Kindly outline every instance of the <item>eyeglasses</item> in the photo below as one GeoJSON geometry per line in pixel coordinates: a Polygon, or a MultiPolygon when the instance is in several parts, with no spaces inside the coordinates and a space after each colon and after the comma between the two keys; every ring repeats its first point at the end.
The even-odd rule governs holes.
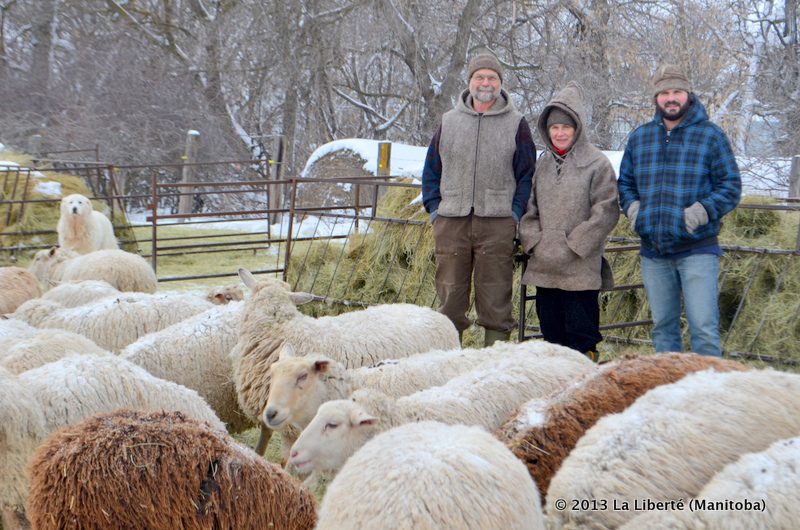
{"type": "Polygon", "coordinates": [[[488,81],[491,83],[496,83],[500,80],[498,76],[494,75],[488,75],[476,74],[471,78],[479,83],[483,83],[484,81],[488,81]]]}

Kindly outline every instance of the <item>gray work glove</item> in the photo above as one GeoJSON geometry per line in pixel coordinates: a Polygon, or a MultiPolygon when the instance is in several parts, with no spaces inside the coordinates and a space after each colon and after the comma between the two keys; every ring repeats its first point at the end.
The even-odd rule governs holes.
{"type": "Polygon", "coordinates": [[[636,200],[630,204],[627,210],[626,214],[629,220],[630,225],[632,230],[634,229],[640,206],[640,201],[636,200]]]}
{"type": "Polygon", "coordinates": [[[708,223],[709,219],[707,212],[703,205],[699,202],[695,202],[689,207],[684,210],[684,220],[687,231],[691,234],[699,227],[708,223]]]}

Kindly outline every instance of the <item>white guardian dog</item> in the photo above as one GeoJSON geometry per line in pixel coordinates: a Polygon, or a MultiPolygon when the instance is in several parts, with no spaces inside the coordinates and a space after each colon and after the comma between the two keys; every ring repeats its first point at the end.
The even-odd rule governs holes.
{"type": "Polygon", "coordinates": [[[90,200],[85,196],[78,194],[73,194],[62,198],[60,208],[60,218],[57,227],[59,246],[64,249],[68,249],[83,254],[102,249],[119,249],[118,243],[114,235],[113,226],[107,217],[98,211],[94,211],[90,200]]]}

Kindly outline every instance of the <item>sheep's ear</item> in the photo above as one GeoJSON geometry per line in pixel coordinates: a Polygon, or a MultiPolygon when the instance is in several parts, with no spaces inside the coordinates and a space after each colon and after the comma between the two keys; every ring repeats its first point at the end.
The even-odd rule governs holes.
{"type": "Polygon", "coordinates": [[[377,422],[377,418],[371,415],[362,409],[358,408],[350,412],[350,419],[351,425],[355,427],[364,426],[369,426],[373,425],[377,422]]]}
{"type": "Polygon", "coordinates": [[[280,348],[278,361],[297,356],[293,346],[288,343],[284,343],[280,348]]]}
{"type": "Polygon", "coordinates": [[[295,305],[300,305],[305,304],[311,302],[315,299],[314,295],[310,293],[300,292],[290,292],[289,294],[290,298],[295,305]]]}
{"type": "Polygon", "coordinates": [[[251,291],[255,289],[256,283],[257,283],[255,278],[250,271],[243,268],[239,268],[238,271],[239,276],[244,285],[250,289],[251,291]]]}
{"type": "Polygon", "coordinates": [[[325,373],[327,372],[329,368],[330,362],[329,360],[317,360],[314,364],[313,368],[315,372],[320,373],[325,373]]]}

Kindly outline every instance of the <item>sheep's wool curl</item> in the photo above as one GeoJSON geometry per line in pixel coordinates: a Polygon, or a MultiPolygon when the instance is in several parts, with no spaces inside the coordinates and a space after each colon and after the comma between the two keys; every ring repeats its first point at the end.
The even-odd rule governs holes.
{"type": "Polygon", "coordinates": [[[105,281],[99,280],[82,280],[78,281],[63,282],[47,291],[41,298],[60,304],[64,307],[75,307],[87,304],[106,297],[119,295],[121,292],[105,281]]]}
{"type": "Polygon", "coordinates": [[[795,530],[800,520],[800,505],[797,501],[797,493],[800,488],[800,437],[777,441],[764,452],[747,454],[734,463],[727,466],[706,485],[696,498],[705,502],[704,509],[692,511],[687,508],[681,511],[659,512],[649,512],[642,514],[623,526],[620,530],[636,530],[644,528],[651,530],[693,530],[702,528],[708,530],[795,530]],[[719,503],[724,506],[731,501],[740,503],[745,508],[744,501],[749,501],[752,505],[757,501],[763,501],[766,509],[709,509],[705,507],[719,503]]]}
{"type": "Polygon", "coordinates": [[[45,419],[36,400],[26,392],[16,377],[4,368],[0,367],[0,471],[0,510],[19,510],[23,508],[27,487],[24,471],[26,463],[36,445],[46,437],[45,419]]]}
{"type": "Polygon", "coordinates": [[[123,410],[112,414],[96,416],[58,431],[37,450],[31,461],[31,487],[27,507],[30,520],[36,529],[83,530],[147,529],[158,530],[312,529],[316,519],[314,497],[280,468],[267,462],[223,433],[175,412],[146,413],[123,410]]]}
{"type": "Polygon", "coordinates": [[[633,505],[634,498],[655,501],[675,501],[696,496],[713,475],[745,453],[762,451],[777,440],[796,435],[800,430],[800,375],[767,370],[719,373],[709,370],[688,375],[676,383],[658,387],[648,392],[622,413],[605,416],[582,437],[552,480],[548,490],[546,508],[549,521],[557,528],[617,528],[642,512],[633,505]],[[613,506],[613,502],[629,502],[629,510],[557,510],[551,501],[556,499],[604,499],[613,506]]]}
{"type": "Polygon", "coordinates": [[[0,314],[6,314],[14,312],[21,304],[30,299],[40,296],[42,292],[38,281],[35,275],[24,269],[12,266],[0,268],[0,314]]]}
{"type": "Polygon", "coordinates": [[[150,264],[142,256],[117,249],[107,249],[99,250],[66,261],[63,266],[61,280],[66,281],[97,280],[105,281],[120,291],[127,292],[155,293],[157,286],[157,277],[150,264]]]}
{"type": "Polygon", "coordinates": [[[196,391],[214,410],[222,421],[226,423],[229,432],[239,432],[251,428],[253,424],[240,410],[232,378],[231,362],[228,354],[238,340],[238,323],[243,303],[233,302],[225,305],[215,305],[210,309],[157,332],[151,333],[130,344],[120,353],[121,357],[142,367],[154,376],[180,384],[196,391]]]}
{"type": "Polygon", "coordinates": [[[35,336],[19,340],[4,351],[0,351],[0,364],[16,374],[50,363],[71,355],[93,354],[100,355],[110,354],[89,339],[80,335],[64,330],[54,330],[39,330],[35,336]]]}
{"type": "Polygon", "coordinates": [[[393,530],[479,530],[492,529],[515,530],[535,530],[544,528],[537,490],[525,468],[503,445],[481,428],[458,425],[450,426],[435,422],[421,422],[398,427],[377,436],[351,457],[328,488],[320,510],[320,520],[316,530],[353,530],[370,529],[393,530]]]}
{"type": "Polygon", "coordinates": [[[649,390],[658,386],[675,382],[689,373],[713,368],[718,371],[740,371],[748,368],[737,362],[693,354],[670,353],[647,356],[627,357],[602,367],[597,371],[545,399],[533,400],[522,407],[494,434],[498,439],[503,440],[516,456],[525,463],[539,488],[540,494],[544,497],[552,477],[586,431],[605,415],[621,412],[649,390]]]}

